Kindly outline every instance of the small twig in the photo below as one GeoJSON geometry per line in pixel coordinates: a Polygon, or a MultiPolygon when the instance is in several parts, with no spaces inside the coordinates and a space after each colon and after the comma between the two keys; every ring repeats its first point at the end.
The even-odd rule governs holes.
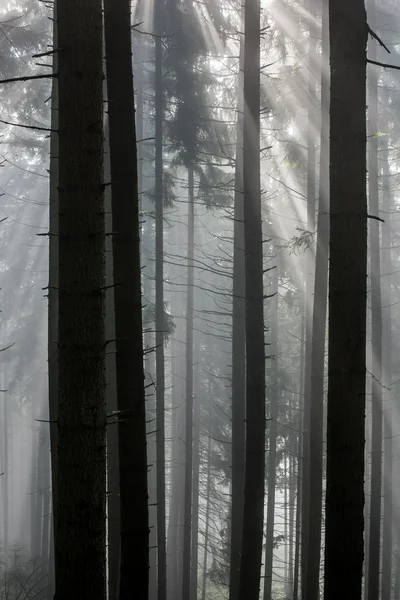
{"type": "Polygon", "coordinates": [[[41,75],[28,76],[12,78],[4,79],[0,80],[0,84],[10,83],[17,82],[26,82],[31,80],[44,79],[57,77],[58,76],[54,73],[50,73],[52,74],[39,74],[41,75]]]}
{"type": "Polygon", "coordinates": [[[34,130],[50,132],[57,131],[52,129],[38,126],[32,126],[11,122],[9,122],[5,120],[0,119],[0,123],[2,123],[6,125],[9,125],[27,129],[34,130]]]}
{"type": "Polygon", "coordinates": [[[397,70],[400,70],[400,65],[395,65],[382,63],[378,61],[372,60],[367,58],[367,63],[377,65],[375,66],[380,66],[384,68],[389,68],[397,70]]]}
{"type": "Polygon", "coordinates": [[[371,36],[373,38],[386,50],[389,54],[391,53],[389,49],[388,48],[377,34],[367,25],[368,32],[371,36]]]}
{"type": "Polygon", "coordinates": [[[385,223],[385,221],[381,218],[380,217],[368,214],[367,213],[367,218],[374,220],[381,221],[379,222],[385,223]]]}

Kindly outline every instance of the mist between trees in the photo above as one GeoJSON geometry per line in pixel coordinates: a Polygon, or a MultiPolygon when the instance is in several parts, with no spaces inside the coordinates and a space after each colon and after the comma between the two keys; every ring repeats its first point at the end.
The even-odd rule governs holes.
{"type": "Polygon", "coordinates": [[[20,0],[0,3],[0,309],[0,600],[375,600],[400,600],[399,480],[400,390],[399,129],[400,7],[392,0],[244,0],[57,0],[20,0]]]}

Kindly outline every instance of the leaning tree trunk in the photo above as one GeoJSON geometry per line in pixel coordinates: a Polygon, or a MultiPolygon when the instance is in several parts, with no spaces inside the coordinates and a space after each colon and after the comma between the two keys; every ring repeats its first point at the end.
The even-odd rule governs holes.
{"type": "MultiPolygon", "coordinates": [[[[382,317],[380,262],[380,225],[378,219],[371,219],[369,224],[370,230],[370,271],[371,293],[371,331],[372,413],[371,456],[371,493],[370,506],[367,589],[368,600],[378,600],[380,588],[380,551],[381,529],[382,431],[382,317]]],[[[378,168],[378,138],[376,134],[378,126],[378,86],[377,67],[370,65],[368,76],[368,180],[369,212],[372,217],[378,217],[379,209],[378,168]]],[[[368,16],[370,26],[375,30],[375,1],[369,2],[369,11],[368,16]]],[[[372,40],[370,51],[371,58],[376,61],[376,41],[372,40]]]]}
{"type": "Polygon", "coordinates": [[[263,286],[263,252],[260,179],[260,0],[245,0],[244,87],[243,149],[245,260],[245,283],[246,303],[245,310],[246,332],[246,422],[245,471],[242,548],[240,566],[239,600],[259,600],[262,548],[264,500],[265,456],[265,358],[264,335],[263,286]]]}
{"type": "Polygon", "coordinates": [[[367,27],[364,0],[336,0],[330,2],[331,95],[330,118],[330,247],[328,377],[327,456],[324,593],[325,600],[360,600],[362,591],[362,572],[364,553],[364,449],[366,350],[367,213],[366,186],[366,55],[367,27]]]}
{"type": "Polygon", "coordinates": [[[329,50],[329,37],[328,6],[326,0],[322,2],[322,57],[321,80],[321,124],[320,147],[319,208],[318,212],[313,313],[311,360],[310,405],[309,438],[310,442],[310,484],[308,526],[308,556],[305,587],[305,599],[310,600],[319,600],[320,590],[320,578],[322,519],[323,457],[323,414],[326,328],[329,230],[329,83],[327,69],[329,50]]]}
{"type": "Polygon", "coordinates": [[[87,600],[104,600],[106,596],[106,458],[105,361],[104,286],[105,281],[104,254],[103,123],[102,5],[101,0],[58,0],[58,44],[62,51],[58,53],[59,115],[59,259],[58,385],[59,403],[58,409],[57,498],[55,532],[56,600],[83,598],[87,600]]]}
{"type": "Polygon", "coordinates": [[[147,598],[149,582],[149,542],[147,484],[146,430],[141,301],[141,279],[139,237],[139,209],[135,115],[131,53],[131,4],[129,0],[106,0],[104,5],[110,153],[113,231],[113,247],[116,359],[116,375],[118,419],[121,541],[119,600],[129,600],[133,594],[139,598],[147,598]]]}

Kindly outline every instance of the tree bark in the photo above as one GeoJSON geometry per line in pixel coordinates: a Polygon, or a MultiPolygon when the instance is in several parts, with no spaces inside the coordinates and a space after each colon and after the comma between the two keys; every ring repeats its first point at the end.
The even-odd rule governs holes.
{"type": "Polygon", "coordinates": [[[366,348],[367,211],[366,188],[366,123],[365,119],[366,97],[366,51],[367,35],[366,14],[363,0],[337,0],[329,5],[331,65],[330,148],[330,245],[328,374],[327,458],[324,593],[325,600],[360,600],[362,591],[362,582],[364,518],[364,451],[366,348]]]}
{"type": "Polygon", "coordinates": [[[389,175],[388,146],[386,143],[383,148],[383,218],[385,222],[382,226],[382,250],[381,254],[382,262],[382,328],[383,348],[382,355],[383,377],[383,386],[385,404],[384,417],[384,493],[383,497],[384,509],[382,551],[382,600],[390,600],[392,587],[393,549],[393,486],[392,482],[393,474],[393,432],[392,421],[394,413],[394,398],[391,390],[392,386],[392,313],[391,304],[392,300],[391,289],[392,272],[390,194],[388,182],[389,175]]]}
{"type": "Polygon", "coordinates": [[[265,455],[265,367],[263,289],[263,254],[260,176],[260,0],[245,0],[244,83],[243,155],[244,159],[244,223],[245,245],[245,289],[246,301],[245,310],[246,332],[246,422],[245,471],[242,550],[241,552],[239,600],[259,600],[262,551],[264,501],[265,455]]]}
{"type": "Polygon", "coordinates": [[[274,543],[275,507],[275,494],[277,459],[278,410],[278,297],[278,265],[276,265],[273,276],[273,292],[274,296],[271,300],[271,331],[270,346],[272,358],[269,386],[270,410],[269,433],[268,472],[267,484],[268,488],[266,538],[266,543],[264,581],[264,600],[272,600],[272,594],[273,561],[274,543]]]}
{"type": "Polygon", "coordinates": [[[310,455],[310,484],[308,521],[309,527],[307,569],[305,587],[305,599],[310,600],[318,600],[320,593],[320,580],[322,509],[323,453],[323,423],[326,323],[327,303],[329,226],[329,81],[326,67],[329,54],[329,18],[327,1],[322,3],[322,58],[321,81],[321,124],[320,147],[319,204],[318,214],[314,290],[311,359],[310,417],[309,425],[310,455]]]}
{"type": "Polygon", "coordinates": [[[164,347],[165,332],[164,311],[163,235],[163,130],[163,94],[162,71],[162,42],[161,11],[159,8],[156,12],[156,26],[157,36],[155,42],[155,181],[156,223],[156,261],[155,286],[156,318],[155,322],[156,334],[156,426],[157,500],[157,561],[158,600],[166,600],[167,587],[166,572],[166,526],[165,503],[165,380],[164,347]]]}
{"type": "Polygon", "coordinates": [[[190,600],[191,549],[192,502],[193,450],[193,348],[194,290],[193,286],[194,280],[194,177],[193,169],[191,166],[188,170],[188,245],[187,276],[187,303],[186,326],[186,410],[185,433],[185,473],[184,496],[184,517],[183,540],[182,583],[182,600],[190,600]]]}
{"type": "MultiPolygon", "coordinates": [[[[370,252],[371,312],[371,330],[372,414],[371,455],[371,492],[368,561],[368,573],[367,590],[368,600],[379,600],[380,587],[381,502],[382,486],[382,348],[382,313],[381,290],[380,245],[380,224],[378,220],[372,218],[369,222],[370,252]]],[[[368,178],[369,213],[373,216],[379,216],[378,166],[378,137],[375,135],[378,129],[378,86],[377,67],[370,65],[368,72],[368,178]]],[[[369,25],[375,30],[376,17],[375,12],[375,2],[370,1],[368,15],[369,25]]],[[[369,52],[371,59],[376,60],[376,40],[371,40],[371,47],[369,52]]]]}
{"type": "Polygon", "coordinates": [[[230,569],[229,594],[230,600],[238,600],[240,575],[240,554],[242,539],[244,492],[245,454],[245,360],[245,282],[244,249],[244,216],[243,193],[243,41],[241,41],[240,52],[240,61],[238,92],[239,96],[238,107],[235,173],[234,218],[233,288],[232,311],[232,485],[230,569]]]}
{"type": "Polygon", "coordinates": [[[114,298],[115,310],[117,406],[120,412],[118,426],[121,538],[119,600],[128,600],[134,595],[140,598],[147,598],[149,585],[149,543],[145,401],[142,329],[138,183],[135,114],[131,49],[131,3],[127,0],[105,0],[104,11],[110,150],[113,234],[114,298]]]}
{"type": "Polygon", "coordinates": [[[100,0],[58,0],[58,43],[61,50],[58,54],[59,112],[59,289],[58,360],[59,390],[57,478],[57,506],[55,534],[56,600],[83,598],[87,600],[104,600],[106,596],[106,537],[105,506],[106,460],[105,442],[106,432],[105,386],[104,267],[103,118],[102,86],[103,78],[102,51],[102,8],[100,0]]]}

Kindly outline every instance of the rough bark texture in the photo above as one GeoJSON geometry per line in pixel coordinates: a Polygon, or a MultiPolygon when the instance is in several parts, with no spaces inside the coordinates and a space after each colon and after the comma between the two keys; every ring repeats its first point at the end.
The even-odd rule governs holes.
{"type": "Polygon", "coordinates": [[[57,497],[55,537],[56,600],[83,598],[87,600],[103,600],[106,596],[106,542],[105,509],[106,471],[105,437],[106,431],[105,389],[104,265],[103,145],[102,52],[102,8],[100,0],[58,0],[58,42],[61,50],[58,54],[59,110],[59,295],[58,353],[59,381],[57,497]]]}
{"type": "Polygon", "coordinates": [[[265,463],[265,362],[263,296],[263,256],[260,179],[260,0],[245,0],[244,85],[243,155],[244,159],[244,221],[245,243],[246,339],[246,444],[245,453],[246,465],[244,495],[242,551],[241,552],[239,600],[259,600],[262,553],[265,463]]]}
{"type": "Polygon", "coordinates": [[[365,381],[367,238],[366,163],[366,125],[365,118],[366,96],[366,47],[367,37],[366,14],[363,0],[336,0],[330,2],[331,94],[330,120],[330,237],[328,383],[326,524],[324,600],[357,600],[361,598],[362,586],[364,515],[364,463],[365,381]]]}
{"type": "Polygon", "coordinates": [[[139,209],[135,115],[131,53],[131,4],[129,0],[106,0],[104,6],[110,152],[113,232],[113,251],[116,352],[117,405],[120,412],[118,429],[119,449],[121,544],[119,600],[129,600],[134,595],[140,599],[148,597],[149,575],[149,540],[147,484],[146,427],[141,304],[141,284],[139,230],[139,209]]]}

